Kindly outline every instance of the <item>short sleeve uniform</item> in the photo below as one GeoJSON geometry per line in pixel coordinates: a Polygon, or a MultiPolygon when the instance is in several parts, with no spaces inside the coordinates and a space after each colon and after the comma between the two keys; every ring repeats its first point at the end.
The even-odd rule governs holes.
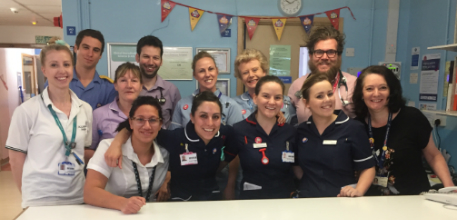
{"type": "Polygon", "coordinates": [[[78,99],[75,93],[71,92],[71,111],[69,117],[54,106],[49,98],[48,92],[48,88],[45,88],[41,95],[36,96],[16,108],[13,115],[5,148],[27,154],[23,167],[22,176],[22,207],[34,206],[55,205],[78,204],[83,203],[83,187],[85,179],[83,171],[84,164],[78,164],[73,154],[66,158],[62,134],[47,106],[51,105],[62,125],[68,140],[71,140],[73,129],[73,121],[76,120],[76,134],[75,139],[76,145],[73,151],[80,159],[84,158],[84,148],[91,146],[92,109],[87,103],[78,99]],[[74,166],[74,173],[69,175],[63,175],[60,170],[60,164],[66,161],[70,163],[74,166]]]}
{"type": "Polygon", "coordinates": [[[119,109],[118,103],[117,105],[118,97],[114,101],[108,104],[94,110],[93,113],[92,136],[92,140],[91,149],[96,150],[98,145],[100,141],[105,139],[114,138],[117,133],[116,130],[119,124],[119,123],[123,122],[129,118],[119,109]]]}
{"type": "Polygon", "coordinates": [[[158,143],[169,151],[170,155],[170,169],[172,176],[170,183],[171,194],[172,200],[181,201],[216,200],[220,198],[220,191],[215,177],[221,161],[221,157],[222,147],[230,145],[229,140],[234,130],[229,126],[221,125],[219,132],[213,137],[207,145],[199,137],[195,131],[193,122],[189,122],[185,128],[180,128],[173,130],[161,130],[157,138],[158,143]],[[193,165],[181,165],[182,154],[186,153],[186,144],[189,153],[196,153],[197,160],[197,164],[193,165]]]}
{"type": "Polygon", "coordinates": [[[171,122],[171,118],[173,114],[175,108],[179,100],[181,100],[181,96],[179,91],[177,87],[172,83],[164,80],[157,74],[157,79],[155,84],[152,88],[148,90],[144,86],[139,96],[149,96],[160,99],[165,99],[165,103],[161,104],[163,120],[162,128],[166,129],[170,126],[171,122]]]}
{"type": "Polygon", "coordinates": [[[270,133],[268,135],[256,121],[255,114],[251,114],[248,118],[235,124],[233,128],[235,133],[236,144],[225,148],[226,161],[230,161],[237,155],[239,156],[241,165],[243,172],[243,178],[241,182],[241,186],[240,199],[260,199],[289,198],[291,193],[295,190],[292,168],[294,164],[295,160],[283,160],[284,155],[283,152],[288,151],[292,154],[295,147],[295,130],[292,125],[286,124],[275,124],[270,133]],[[264,153],[269,161],[266,164],[262,163],[264,153]]]}
{"type": "Polygon", "coordinates": [[[311,116],[307,122],[300,124],[297,130],[297,143],[298,165],[303,169],[303,176],[299,184],[300,197],[336,197],[339,193],[342,187],[357,183],[355,178],[354,171],[364,170],[372,167],[376,164],[372,155],[367,134],[363,125],[359,122],[351,119],[341,111],[335,121],[327,127],[321,135],[318,131],[311,116]]]}
{"type": "MultiPolygon", "coordinates": [[[[417,195],[430,189],[430,185],[422,161],[422,150],[427,146],[432,130],[431,125],[421,111],[413,107],[404,106],[392,121],[387,144],[387,147],[392,149],[396,152],[390,153],[393,163],[390,167],[389,171],[389,179],[393,178],[393,185],[389,187],[390,192],[387,192],[387,194],[396,194],[395,190],[401,195],[417,195]]],[[[379,149],[383,147],[383,143],[385,138],[387,127],[384,126],[379,128],[373,128],[373,133],[375,152],[379,149]]],[[[367,195],[377,195],[386,194],[381,192],[377,187],[372,186],[367,193],[367,195]]],[[[365,125],[368,131],[368,126],[364,120],[362,120],[365,125]]]]}
{"type": "MultiPolygon", "coordinates": [[[[96,70],[93,80],[85,88],[82,84],[78,78],[74,68],[74,72],[72,80],[69,85],[70,89],[78,96],[78,98],[88,103],[92,108],[94,110],[99,107],[103,106],[111,102],[118,96],[118,92],[114,88],[112,81],[109,77],[102,75],[101,77],[96,70]]],[[[44,86],[47,87],[48,83],[46,82],[44,86]]]]}
{"type": "MultiPolygon", "coordinates": [[[[132,161],[136,163],[137,168],[141,183],[142,191],[144,197],[147,193],[149,184],[150,184],[149,180],[155,166],[153,184],[151,193],[151,197],[160,189],[165,179],[169,163],[169,153],[155,142],[154,143],[154,154],[152,157],[150,162],[145,165],[141,164],[137,154],[134,151],[130,137],[127,142],[122,146],[123,162],[122,169],[115,167],[110,167],[106,164],[104,156],[105,153],[108,149],[113,139],[105,139],[101,141],[99,147],[92,158],[89,161],[87,169],[92,169],[104,175],[108,180],[105,189],[113,194],[127,198],[134,196],[139,196],[137,183],[135,177],[132,161]]],[[[152,202],[155,198],[150,198],[152,202]]]]}
{"type": "MultiPolygon", "coordinates": [[[[243,120],[241,107],[232,99],[222,94],[221,91],[217,89],[214,93],[219,99],[222,105],[222,111],[223,115],[222,116],[221,123],[225,125],[232,125],[239,121],[243,120]]],[[[172,118],[172,122],[169,128],[171,130],[181,127],[185,127],[190,120],[190,116],[192,105],[193,97],[200,93],[198,88],[193,94],[180,100],[177,105],[172,118]]]]}
{"type": "MultiPolygon", "coordinates": [[[[234,98],[235,101],[239,104],[242,109],[242,115],[243,119],[245,119],[249,117],[256,109],[257,108],[248,92],[246,92],[234,98]]],[[[292,104],[290,97],[286,96],[284,96],[283,103],[283,107],[282,105],[281,112],[283,113],[287,123],[289,124],[294,121],[292,121],[296,116],[295,108],[292,104]]]]}

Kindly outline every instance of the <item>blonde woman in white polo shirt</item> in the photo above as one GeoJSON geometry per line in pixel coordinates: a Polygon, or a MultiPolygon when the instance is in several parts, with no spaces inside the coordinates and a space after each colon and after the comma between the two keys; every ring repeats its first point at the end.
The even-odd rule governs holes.
{"type": "Polygon", "coordinates": [[[162,109],[157,99],[149,96],[139,96],[132,104],[129,114],[128,120],[119,124],[117,131],[121,130],[125,128],[132,134],[128,141],[122,145],[123,161],[126,161],[121,169],[117,167],[109,167],[105,161],[104,155],[114,139],[105,139],[101,141],[94,155],[90,160],[88,166],[87,180],[85,184],[84,193],[84,199],[85,203],[97,206],[119,210],[126,214],[130,214],[137,213],[147,201],[154,201],[158,195],[158,191],[164,182],[168,170],[169,160],[169,156],[168,151],[158,145],[154,140],[161,129],[163,121],[162,109]]]}
{"type": "Polygon", "coordinates": [[[92,109],[89,104],[79,99],[69,88],[69,84],[73,77],[73,70],[72,53],[63,41],[57,41],[56,44],[47,46],[41,51],[41,69],[49,84],[43,93],[32,98],[15,109],[11,122],[6,147],[9,151],[9,156],[13,177],[19,189],[22,193],[22,207],[49,205],[79,204],[83,202],[83,186],[85,178],[83,173],[84,163],[81,159],[84,155],[84,147],[91,146],[91,133],[92,109]]]}

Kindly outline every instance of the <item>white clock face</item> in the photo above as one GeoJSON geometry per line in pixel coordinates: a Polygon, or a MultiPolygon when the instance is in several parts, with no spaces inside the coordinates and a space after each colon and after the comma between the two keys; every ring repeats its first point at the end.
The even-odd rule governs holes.
{"type": "Polygon", "coordinates": [[[280,0],[280,8],[283,13],[287,15],[292,15],[297,14],[300,10],[302,6],[302,0],[280,0]]]}

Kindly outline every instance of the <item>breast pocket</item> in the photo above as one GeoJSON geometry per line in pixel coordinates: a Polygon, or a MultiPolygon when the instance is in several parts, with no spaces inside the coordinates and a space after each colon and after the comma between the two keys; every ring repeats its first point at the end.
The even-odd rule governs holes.
{"type": "Polygon", "coordinates": [[[348,168],[346,167],[351,167],[352,162],[351,149],[350,150],[351,144],[351,140],[348,138],[343,138],[336,140],[336,144],[331,144],[323,145],[321,154],[323,161],[326,161],[330,166],[333,170],[344,170],[348,168]]]}

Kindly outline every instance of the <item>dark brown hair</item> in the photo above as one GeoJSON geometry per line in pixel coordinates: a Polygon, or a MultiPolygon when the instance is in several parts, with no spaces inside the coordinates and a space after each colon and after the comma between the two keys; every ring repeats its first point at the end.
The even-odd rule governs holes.
{"type": "Polygon", "coordinates": [[[86,29],[79,32],[76,38],[75,45],[79,50],[80,46],[80,45],[84,37],[88,36],[96,39],[100,41],[101,45],[101,49],[100,53],[101,55],[104,51],[105,43],[104,37],[100,31],[91,29],[86,29]]]}
{"type": "Polygon", "coordinates": [[[258,96],[262,86],[266,83],[270,82],[274,82],[280,85],[282,89],[282,95],[284,95],[285,86],[281,79],[280,80],[277,76],[271,75],[267,75],[261,78],[260,78],[255,87],[255,95],[257,95],[258,96]]]}
{"type": "Polygon", "coordinates": [[[314,51],[314,47],[316,43],[322,40],[335,39],[337,42],[337,51],[340,56],[343,51],[345,43],[345,34],[337,30],[331,26],[314,26],[311,31],[311,33],[306,43],[306,47],[308,48],[309,54],[313,54],[314,51]]]}
{"type": "Polygon", "coordinates": [[[365,77],[370,74],[377,74],[383,76],[386,82],[389,89],[388,106],[389,112],[399,112],[400,108],[404,107],[406,102],[402,96],[402,90],[400,82],[393,72],[386,67],[382,66],[373,65],[363,69],[361,74],[357,79],[352,99],[354,104],[355,110],[357,117],[363,119],[367,116],[368,112],[368,108],[365,103],[363,99],[363,85],[365,77]]]}
{"type": "Polygon", "coordinates": [[[309,91],[311,87],[315,84],[324,81],[328,81],[330,84],[330,81],[326,75],[324,74],[311,74],[305,81],[301,89],[301,95],[303,99],[309,100],[309,95],[310,91],[309,91]]]}

